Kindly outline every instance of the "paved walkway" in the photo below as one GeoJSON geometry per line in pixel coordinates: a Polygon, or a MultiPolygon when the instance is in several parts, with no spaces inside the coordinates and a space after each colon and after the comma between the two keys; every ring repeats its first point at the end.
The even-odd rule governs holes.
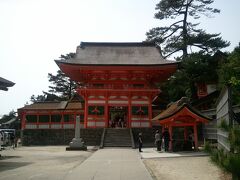
{"type": "Polygon", "coordinates": [[[90,157],[81,164],[75,168],[71,171],[69,173],[64,179],[67,180],[74,180],[78,179],[85,180],[153,180],[141,160],[141,157],[139,153],[136,149],[112,148],[113,149],[104,148],[106,149],[101,149],[96,152],[90,157]]]}
{"type": "Polygon", "coordinates": [[[209,155],[201,151],[195,151],[197,152],[193,151],[179,152],[170,152],[172,153],[162,151],[160,152],[156,151],[156,148],[144,148],[142,149],[143,153],[142,151],[141,156],[142,159],[157,158],[165,158],[182,157],[196,157],[203,156],[207,156],[209,155]]]}

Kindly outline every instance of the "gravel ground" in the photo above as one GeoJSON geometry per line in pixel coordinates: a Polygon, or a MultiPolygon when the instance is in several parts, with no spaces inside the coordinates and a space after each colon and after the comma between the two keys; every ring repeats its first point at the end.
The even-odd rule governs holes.
{"type": "Polygon", "coordinates": [[[210,158],[207,156],[204,156],[200,157],[187,157],[167,158],[145,159],[143,161],[145,165],[152,175],[153,179],[160,180],[230,180],[231,178],[230,174],[225,173],[210,161],[210,158]]]}
{"type": "MultiPolygon", "coordinates": [[[[30,179],[39,180],[64,180],[68,173],[71,173],[75,167],[79,165],[93,153],[93,147],[87,151],[65,151],[66,146],[36,146],[34,147],[22,147],[14,149],[8,149],[0,152],[2,156],[0,159],[0,180],[26,180],[30,179]]],[[[208,156],[202,156],[200,157],[186,157],[145,159],[143,159],[144,164],[152,175],[153,179],[158,180],[196,180],[230,180],[231,176],[225,173],[211,162],[208,156]]]]}
{"type": "Polygon", "coordinates": [[[0,180],[26,180],[30,179],[39,180],[63,180],[67,173],[71,173],[72,170],[81,163],[92,154],[93,150],[87,151],[65,151],[66,146],[36,146],[34,147],[22,147],[14,149],[8,147],[5,151],[0,151],[2,157],[0,157],[0,180]]]}

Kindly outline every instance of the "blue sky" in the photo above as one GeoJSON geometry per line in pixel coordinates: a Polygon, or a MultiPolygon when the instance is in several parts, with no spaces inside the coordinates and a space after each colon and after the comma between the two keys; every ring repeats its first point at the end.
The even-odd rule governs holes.
{"type": "MultiPolygon", "coordinates": [[[[153,27],[164,26],[166,22],[161,22],[153,18],[155,11],[155,4],[159,2],[155,0],[92,0],[90,1],[80,0],[0,0],[0,76],[16,83],[16,85],[7,91],[0,91],[0,115],[6,114],[10,111],[22,107],[30,99],[31,95],[38,95],[48,90],[48,81],[47,74],[56,72],[58,68],[54,61],[62,54],[74,52],[81,41],[100,42],[140,42],[146,39],[145,33],[153,27]]],[[[223,39],[231,42],[231,46],[224,50],[231,51],[240,41],[240,25],[239,21],[240,15],[239,9],[240,5],[240,0],[218,0],[212,6],[220,9],[221,13],[210,19],[202,18],[200,26],[210,33],[221,33],[223,39]]]]}

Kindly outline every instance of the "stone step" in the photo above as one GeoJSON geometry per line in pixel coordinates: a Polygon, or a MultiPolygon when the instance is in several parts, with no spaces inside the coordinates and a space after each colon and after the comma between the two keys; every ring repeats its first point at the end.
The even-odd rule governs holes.
{"type": "Polygon", "coordinates": [[[120,145],[105,145],[105,147],[131,147],[131,145],[124,145],[118,144],[120,145]]]}
{"type": "Polygon", "coordinates": [[[104,146],[107,147],[130,147],[132,146],[132,142],[130,133],[129,129],[125,129],[125,128],[123,129],[106,129],[104,142],[104,146]]]}
{"type": "Polygon", "coordinates": [[[119,143],[117,144],[124,143],[131,143],[131,141],[114,141],[106,140],[108,141],[104,141],[104,143],[119,143]]]}

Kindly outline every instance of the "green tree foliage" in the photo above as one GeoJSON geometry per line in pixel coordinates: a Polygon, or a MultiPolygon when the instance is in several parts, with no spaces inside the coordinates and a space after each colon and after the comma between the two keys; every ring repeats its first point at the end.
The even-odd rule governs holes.
{"type": "Polygon", "coordinates": [[[66,54],[67,55],[62,55],[60,56],[60,60],[65,60],[70,59],[75,57],[76,53],[71,53],[73,52],[66,54]]]}
{"type": "Polygon", "coordinates": [[[47,97],[53,95],[55,95],[61,99],[68,99],[74,94],[76,87],[76,83],[70,80],[70,78],[65,75],[62,71],[58,70],[56,75],[54,75],[50,73],[48,75],[49,81],[52,85],[53,86],[49,86],[49,91],[44,93],[47,97]]]}
{"type": "MultiPolygon", "coordinates": [[[[72,96],[75,92],[77,85],[75,82],[70,80],[70,78],[65,75],[62,71],[58,70],[56,75],[52,74],[53,73],[48,73],[48,77],[49,81],[51,84],[48,91],[43,91],[43,95],[36,95],[38,96],[32,95],[30,99],[32,103],[33,102],[54,101],[67,100],[72,97],[72,96]]],[[[70,54],[62,55],[60,56],[60,60],[66,60],[74,57],[75,55],[75,53],[68,53],[70,54]]]]}
{"type": "Polygon", "coordinates": [[[195,99],[197,98],[197,94],[196,83],[211,82],[216,82],[218,81],[217,70],[218,64],[218,60],[215,56],[211,56],[207,54],[199,53],[194,53],[186,57],[184,61],[182,61],[180,66],[178,70],[169,80],[162,88],[162,90],[168,92],[170,102],[171,101],[175,101],[180,99],[181,97],[186,96],[190,98],[195,99]]]}
{"type": "Polygon", "coordinates": [[[33,95],[30,97],[30,101],[34,103],[37,102],[42,102],[46,100],[46,96],[44,95],[36,95],[38,96],[33,95]]]}
{"type": "Polygon", "coordinates": [[[4,116],[0,119],[0,123],[4,123],[12,119],[17,117],[16,112],[12,110],[12,111],[9,112],[9,114],[2,115],[4,116]]]}
{"type": "Polygon", "coordinates": [[[171,20],[172,22],[169,26],[161,27],[157,27],[152,29],[146,33],[147,37],[147,41],[154,41],[162,50],[163,55],[166,57],[178,52],[182,52],[183,57],[187,56],[189,50],[200,50],[206,53],[213,53],[222,48],[229,46],[229,42],[222,40],[219,33],[213,34],[208,34],[202,29],[197,28],[199,24],[198,22],[195,22],[195,20],[200,18],[201,14],[202,15],[209,17],[213,14],[221,12],[220,10],[209,7],[215,0],[161,0],[156,6],[157,13],[155,14],[155,18],[161,20],[171,20]]]}
{"type": "Polygon", "coordinates": [[[30,97],[30,101],[34,103],[37,102],[51,101],[55,101],[68,100],[65,98],[51,93],[45,92],[43,90],[43,95],[36,95],[38,96],[33,95],[30,97]]]}
{"type": "Polygon", "coordinates": [[[233,103],[235,104],[239,104],[240,102],[240,42],[239,44],[229,55],[226,62],[221,65],[221,67],[218,72],[219,78],[219,83],[220,87],[224,86],[229,85],[232,87],[233,99],[233,103]]]}
{"type": "Polygon", "coordinates": [[[231,52],[227,59],[227,62],[223,63],[219,71],[220,83],[223,85],[229,85],[229,84],[233,86],[240,86],[240,44],[239,42],[239,46],[234,49],[232,53],[231,52]]]}

